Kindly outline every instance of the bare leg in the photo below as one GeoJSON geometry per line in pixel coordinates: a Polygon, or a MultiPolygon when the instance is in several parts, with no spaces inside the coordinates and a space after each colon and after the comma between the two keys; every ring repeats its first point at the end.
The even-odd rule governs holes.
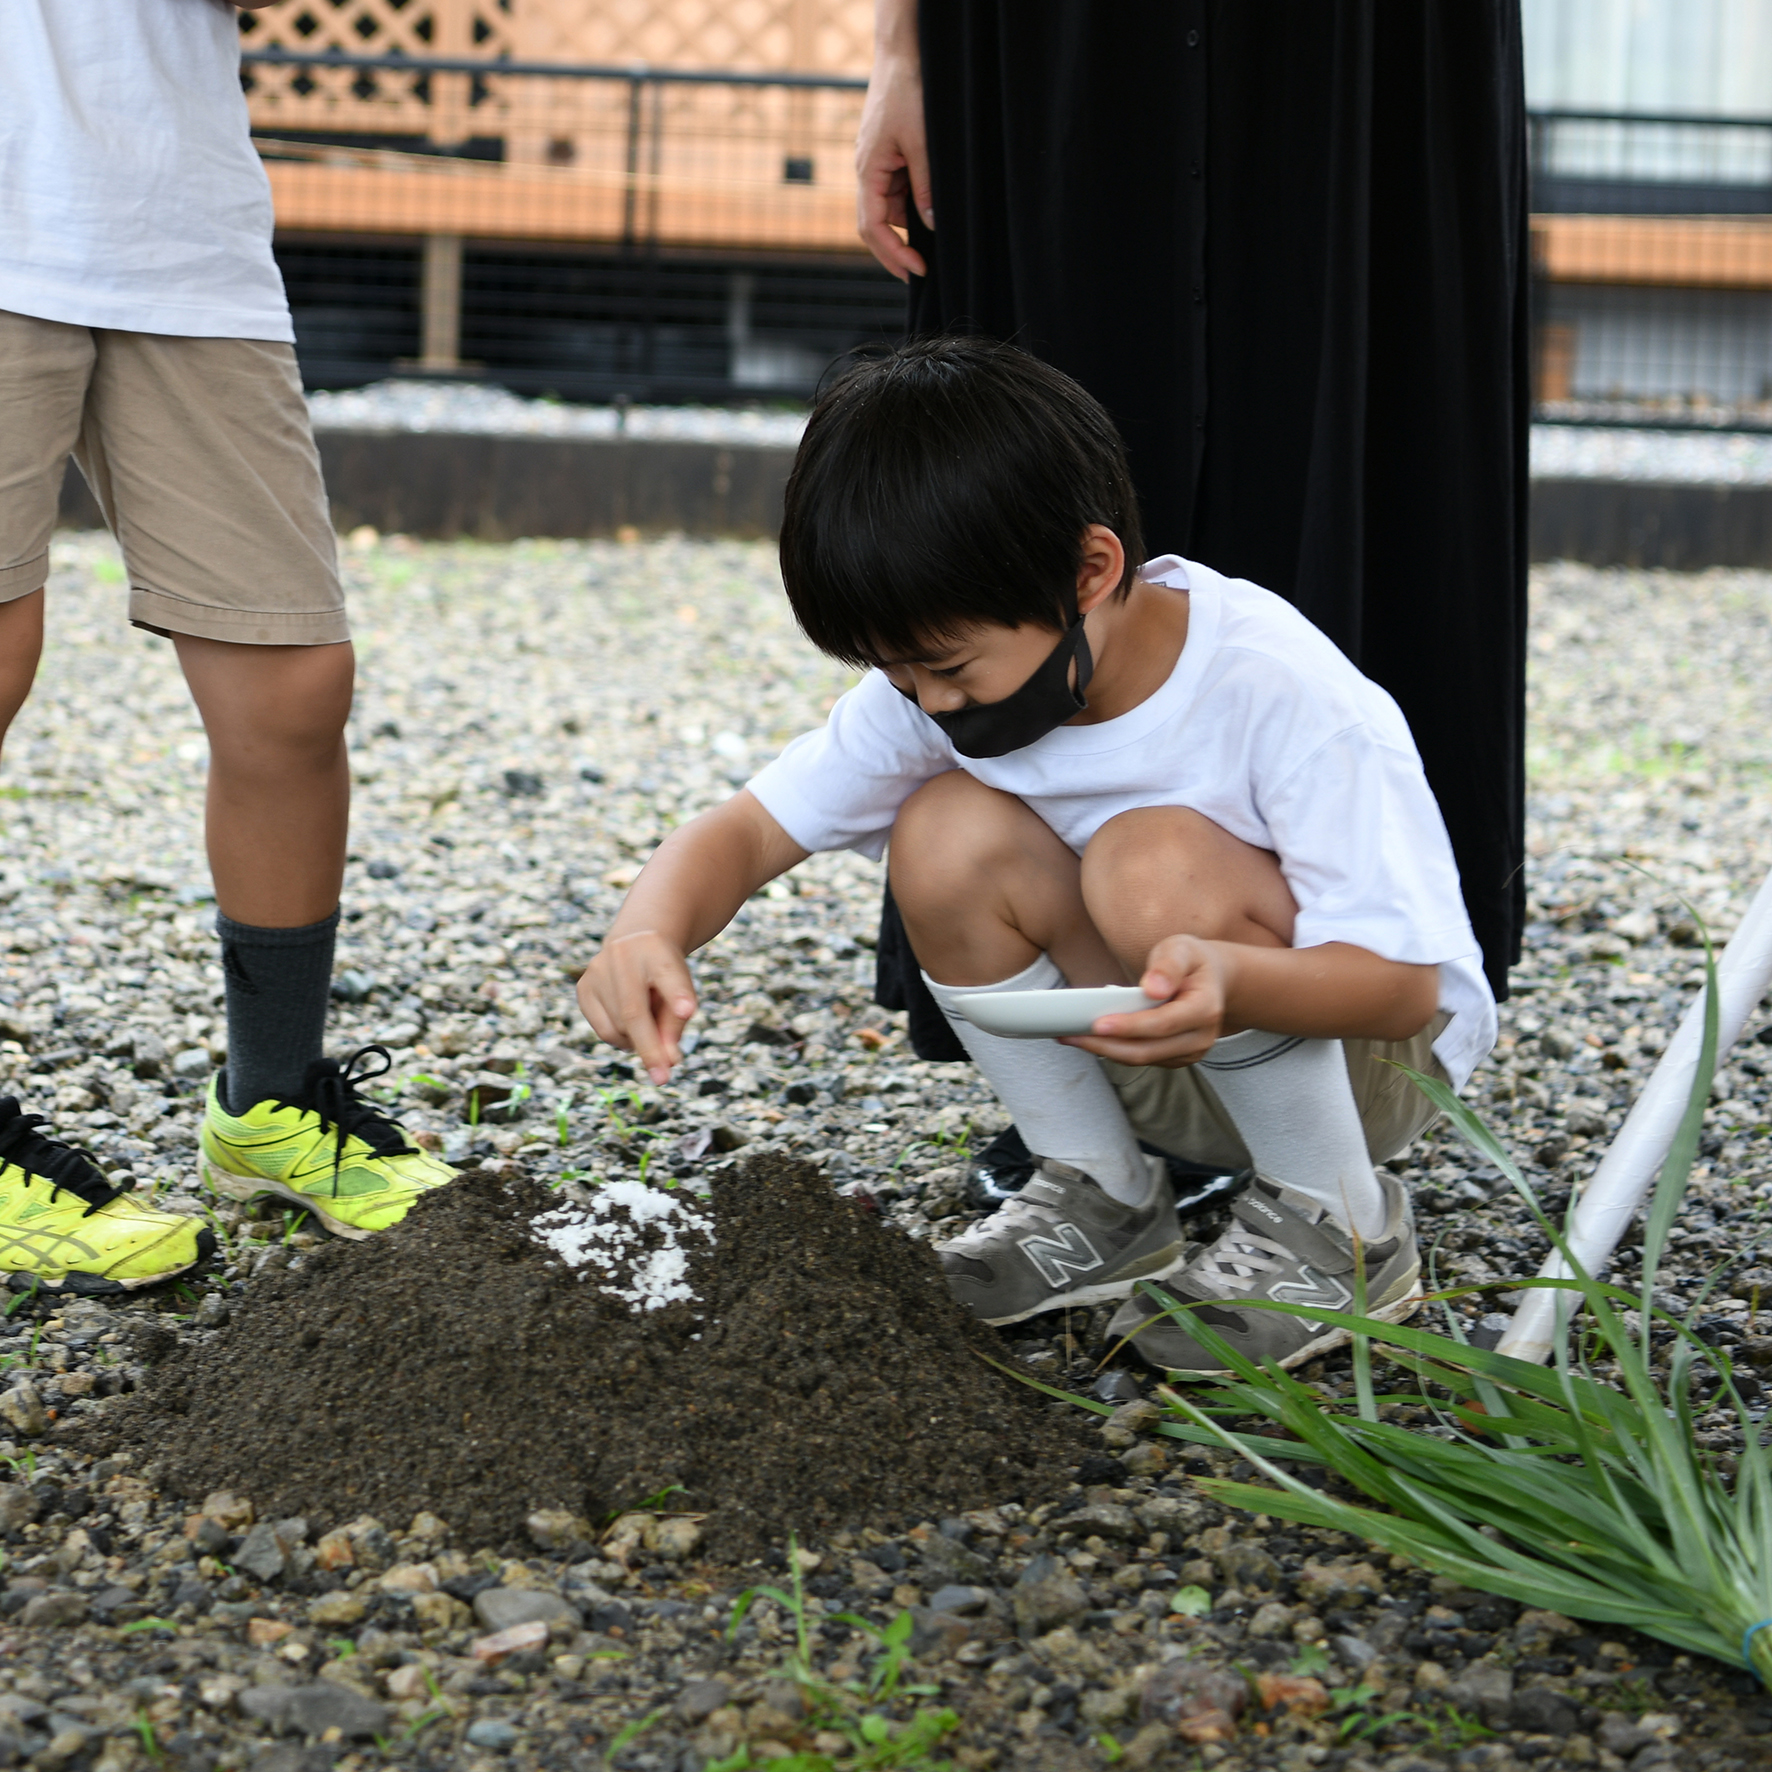
{"type": "Polygon", "coordinates": [[[959,1039],[1017,1122],[1031,1152],[1085,1173],[1115,1202],[1144,1211],[1153,1180],[1110,1082],[1094,1056],[1052,1041],[1020,1041],[988,1033],[966,1020],[953,999],[969,987],[1046,990],[1059,986],[1124,982],[1127,976],[1092,926],[1083,904],[1077,858],[1025,804],[955,771],[928,783],[903,807],[892,838],[892,880],[911,945],[959,1039]]]}
{"type": "Polygon", "coordinates": [[[45,592],[41,589],[0,604],[0,740],[5,734],[28,698],[39,662],[43,639],[45,592]]]}
{"type": "Polygon", "coordinates": [[[930,977],[951,986],[984,985],[1012,977],[1048,952],[1072,986],[1124,983],[1131,977],[1100,937],[1085,907],[1080,864],[1074,853],[1019,799],[981,784],[960,770],[932,779],[906,802],[893,829],[890,862],[892,888],[918,961],[930,977]]]}
{"type": "Polygon", "coordinates": [[[349,643],[309,646],[253,646],[176,635],[180,661],[208,733],[211,749],[206,822],[207,842],[219,907],[234,922],[266,928],[295,928],[330,918],[339,901],[346,847],[350,791],[345,736],[354,678],[354,652],[349,643]]]}
{"type": "MultiPolygon", "coordinates": [[[[1105,824],[1089,846],[1082,864],[1082,893],[1095,921],[1128,969],[1142,969],[1143,958],[1162,937],[1179,934],[1265,947],[1289,947],[1296,916],[1296,904],[1274,857],[1188,809],[1152,808],[1123,814],[1105,824]]],[[[1391,1203],[1375,1178],[1340,1041],[1281,1037],[1229,1023],[1203,1060],[1204,1074],[1240,1132],[1260,1174],[1313,1201],[1336,1221],[1374,1239],[1384,1234],[1391,1203]]]]}
{"type": "Polygon", "coordinates": [[[1130,978],[1143,972],[1150,950],[1166,936],[1181,935],[1267,947],[1289,947],[1297,908],[1273,853],[1248,844],[1197,812],[1177,806],[1132,810],[1107,821],[1089,843],[1081,864],[1081,895],[1090,918],[1130,978]]]}

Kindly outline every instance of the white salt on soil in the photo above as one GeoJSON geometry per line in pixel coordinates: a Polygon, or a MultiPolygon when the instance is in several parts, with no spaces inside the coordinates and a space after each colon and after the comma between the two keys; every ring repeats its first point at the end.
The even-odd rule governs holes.
{"type": "Polygon", "coordinates": [[[601,1292],[628,1303],[632,1311],[651,1310],[696,1297],[687,1277],[691,1241],[699,1238],[710,1248],[714,1241],[713,1217],[689,1194],[650,1187],[636,1180],[618,1179],[600,1186],[586,1205],[565,1205],[540,1215],[530,1224],[534,1238],[573,1269],[586,1268],[601,1292]]]}

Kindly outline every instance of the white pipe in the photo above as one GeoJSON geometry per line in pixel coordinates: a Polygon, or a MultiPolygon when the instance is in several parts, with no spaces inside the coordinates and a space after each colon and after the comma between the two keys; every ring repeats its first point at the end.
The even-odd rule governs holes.
{"type": "MultiPolygon", "coordinates": [[[[1702,1041],[1705,1002],[1699,993],[1578,1202],[1567,1242],[1586,1273],[1597,1279],[1649,1191],[1668,1152],[1688,1102],[1702,1041]]],[[[1730,1049],[1772,980],[1772,878],[1766,878],[1718,962],[1719,1029],[1718,1060],[1730,1049]]],[[[1575,1297],[1571,1292],[1545,1288],[1527,1291],[1497,1351],[1538,1364],[1550,1356],[1560,1307],[1575,1297]]],[[[1540,1269],[1540,1278],[1565,1279],[1571,1270],[1554,1250],[1540,1269]]]]}

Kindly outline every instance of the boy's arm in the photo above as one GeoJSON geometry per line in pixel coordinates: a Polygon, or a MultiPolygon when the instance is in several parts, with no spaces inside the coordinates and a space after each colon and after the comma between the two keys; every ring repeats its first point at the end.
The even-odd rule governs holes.
{"type": "Polygon", "coordinates": [[[1259,946],[1173,935],[1152,948],[1139,987],[1162,1003],[1152,1010],[1099,1018],[1091,1035],[1066,1042],[1122,1063],[1176,1068],[1198,1061],[1216,1039],[1248,1028],[1312,1038],[1361,1038],[1392,1041],[1410,1038],[1428,1023],[1438,1008],[1438,967],[1389,960],[1350,943],[1333,942],[1297,949],[1259,946]]]}
{"type": "Polygon", "coordinates": [[[806,859],[809,852],[797,845],[748,789],[693,819],[668,835],[645,865],[612,924],[599,954],[592,960],[577,985],[581,1009],[601,1039],[638,1055],[654,1082],[663,1084],[681,1058],[680,1036],[698,1003],[685,956],[717,935],[759,887],[806,859]]]}

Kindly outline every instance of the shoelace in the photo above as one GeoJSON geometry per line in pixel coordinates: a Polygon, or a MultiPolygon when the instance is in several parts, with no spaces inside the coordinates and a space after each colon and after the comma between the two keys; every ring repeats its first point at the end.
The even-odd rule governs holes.
{"type": "Polygon", "coordinates": [[[962,1255],[997,1240],[1002,1234],[1024,1228],[1040,1228],[1050,1224],[1054,1206],[1061,1197],[1053,1187],[1036,1176],[1021,1191],[944,1247],[962,1255]]]}
{"type": "Polygon", "coordinates": [[[118,1197],[118,1190],[105,1181],[89,1154],[71,1145],[44,1137],[37,1129],[49,1123],[44,1116],[24,1113],[15,1097],[0,1098],[0,1165],[10,1164],[51,1183],[52,1193],[65,1192],[86,1203],[86,1217],[118,1197]]]}
{"type": "Polygon", "coordinates": [[[1251,1290],[1263,1274],[1282,1272],[1291,1252],[1285,1246],[1233,1223],[1200,1259],[1187,1276],[1191,1285],[1224,1297],[1251,1290]]]}
{"type": "Polygon", "coordinates": [[[323,1126],[332,1126],[335,1140],[332,1191],[336,1198],[346,1146],[353,1136],[364,1141],[378,1157],[416,1153],[401,1127],[382,1109],[359,1094],[362,1085],[389,1072],[394,1065],[390,1051],[377,1043],[354,1050],[343,1062],[323,1056],[307,1067],[300,1099],[278,1104],[316,1113],[323,1126]],[[373,1068],[365,1061],[379,1057],[381,1063],[373,1068]]]}

